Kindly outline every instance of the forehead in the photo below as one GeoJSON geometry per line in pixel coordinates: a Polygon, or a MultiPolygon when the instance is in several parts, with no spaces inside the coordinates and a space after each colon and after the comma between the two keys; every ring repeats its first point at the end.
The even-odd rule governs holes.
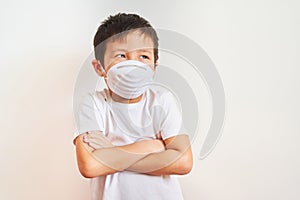
{"type": "Polygon", "coordinates": [[[129,52],[132,51],[143,49],[152,49],[154,48],[154,44],[151,38],[151,37],[146,34],[142,33],[139,31],[135,31],[131,32],[125,33],[125,35],[121,35],[108,40],[107,44],[106,45],[106,53],[112,52],[119,49],[123,49],[129,52]]]}

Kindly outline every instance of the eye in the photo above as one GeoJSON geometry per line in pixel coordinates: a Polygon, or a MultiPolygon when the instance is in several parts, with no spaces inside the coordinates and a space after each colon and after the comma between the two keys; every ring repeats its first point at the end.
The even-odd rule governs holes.
{"type": "Polygon", "coordinates": [[[141,55],[140,57],[143,59],[148,59],[150,58],[146,55],[141,55]]]}
{"type": "Polygon", "coordinates": [[[121,58],[125,58],[126,57],[125,54],[116,54],[115,58],[116,57],[121,58]]]}

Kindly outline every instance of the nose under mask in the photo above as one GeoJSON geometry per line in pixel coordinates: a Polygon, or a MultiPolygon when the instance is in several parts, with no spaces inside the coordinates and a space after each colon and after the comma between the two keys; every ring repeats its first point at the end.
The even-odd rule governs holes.
{"type": "Polygon", "coordinates": [[[142,62],[135,60],[127,60],[118,63],[114,65],[108,70],[107,74],[106,79],[108,86],[113,92],[122,97],[128,99],[136,98],[145,92],[153,82],[154,71],[150,66],[142,62]]]}

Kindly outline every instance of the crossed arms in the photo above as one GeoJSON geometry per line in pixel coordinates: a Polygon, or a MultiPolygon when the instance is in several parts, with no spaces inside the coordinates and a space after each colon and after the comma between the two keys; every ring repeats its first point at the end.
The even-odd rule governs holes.
{"type": "Polygon", "coordinates": [[[193,164],[192,152],[189,141],[188,135],[184,134],[168,138],[164,140],[157,139],[151,140],[145,140],[122,146],[113,146],[110,142],[100,131],[94,131],[90,133],[84,133],[78,136],[75,141],[77,161],[80,173],[87,178],[116,173],[124,170],[158,176],[163,175],[174,174],[183,175],[188,173],[191,171],[193,164]]]}

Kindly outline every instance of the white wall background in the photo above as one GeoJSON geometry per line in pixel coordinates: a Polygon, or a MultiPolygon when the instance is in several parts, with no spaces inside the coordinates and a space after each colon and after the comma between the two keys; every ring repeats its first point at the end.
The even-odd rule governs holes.
{"type": "Polygon", "coordinates": [[[199,137],[193,144],[195,163],[193,171],[188,175],[180,179],[186,200],[255,200],[294,200],[299,199],[300,170],[300,125],[299,121],[300,105],[299,55],[300,49],[300,2],[295,0],[233,0],[163,1],[113,0],[109,1],[55,0],[46,2],[34,0],[22,1],[0,1],[0,81],[1,101],[0,178],[0,199],[10,200],[67,199],[77,200],[88,199],[88,181],[80,176],[76,165],[75,150],[71,141],[74,128],[72,109],[72,99],[74,84],[81,65],[92,51],[92,39],[99,23],[109,15],[121,11],[138,13],[150,21],[155,27],[174,30],[191,38],[202,46],[215,63],[223,80],[227,99],[226,122],[222,137],[212,154],[204,160],[197,160],[203,137],[199,137]]]}

